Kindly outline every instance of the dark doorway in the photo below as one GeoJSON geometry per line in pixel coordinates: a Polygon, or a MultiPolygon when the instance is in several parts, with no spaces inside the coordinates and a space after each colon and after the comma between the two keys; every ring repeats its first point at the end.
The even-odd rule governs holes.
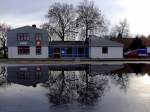
{"type": "Polygon", "coordinates": [[[60,48],[54,48],[54,57],[56,58],[60,58],[60,48]]]}

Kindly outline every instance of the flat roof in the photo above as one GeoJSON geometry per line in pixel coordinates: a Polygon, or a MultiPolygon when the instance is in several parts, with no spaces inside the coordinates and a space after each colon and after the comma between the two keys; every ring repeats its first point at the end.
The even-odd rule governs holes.
{"type": "Polygon", "coordinates": [[[88,42],[86,41],[50,41],[49,44],[49,46],[88,46],[88,42]]]}
{"type": "Polygon", "coordinates": [[[115,47],[123,47],[123,44],[122,44],[118,42],[116,42],[106,38],[102,38],[95,36],[91,36],[89,39],[89,45],[92,47],[102,47],[106,46],[115,47]]]}

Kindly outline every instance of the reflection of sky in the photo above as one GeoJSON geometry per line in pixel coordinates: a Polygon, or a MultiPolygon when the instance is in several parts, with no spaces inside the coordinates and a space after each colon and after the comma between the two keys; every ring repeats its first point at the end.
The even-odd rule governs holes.
{"type": "MultiPolygon", "coordinates": [[[[113,24],[118,22],[119,21],[123,18],[127,18],[130,24],[131,33],[136,34],[134,33],[143,34],[149,34],[149,32],[150,20],[149,22],[150,17],[148,14],[150,9],[149,6],[149,0],[93,0],[95,3],[97,7],[99,7],[106,16],[106,18],[110,20],[113,24]]],[[[47,20],[44,17],[49,7],[52,3],[60,1],[63,2],[72,3],[75,5],[76,5],[81,1],[79,0],[37,0],[10,0],[0,0],[0,22],[5,22],[13,26],[14,27],[18,27],[24,25],[29,25],[37,23],[35,24],[39,25],[42,24],[42,23],[47,20]]]]}
{"type": "Polygon", "coordinates": [[[27,87],[15,84],[12,84],[6,88],[0,88],[0,111],[3,112],[34,112],[40,112],[45,111],[43,112],[48,112],[49,108],[48,109],[49,102],[48,104],[47,98],[45,94],[49,91],[43,88],[39,85],[38,85],[36,89],[32,87],[27,87]]]}
{"type": "Polygon", "coordinates": [[[131,74],[125,74],[123,75],[128,75],[129,79],[129,86],[126,92],[123,92],[125,91],[119,89],[120,87],[120,85],[113,85],[111,82],[111,87],[110,92],[106,93],[103,99],[103,102],[99,105],[101,109],[99,109],[103,112],[105,111],[110,112],[113,110],[115,112],[148,112],[150,109],[149,104],[150,106],[150,88],[149,90],[150,84],[150,76],[149,76],[146,74],[142,76],[140,76],[141,74],[138,75],[138,76],[133,73],[134,74],[129,73],[131,74]]]}

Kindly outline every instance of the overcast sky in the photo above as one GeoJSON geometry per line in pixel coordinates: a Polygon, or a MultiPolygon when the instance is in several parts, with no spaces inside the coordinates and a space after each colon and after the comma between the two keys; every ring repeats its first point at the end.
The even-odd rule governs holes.
{"type": "MultiPolygon", "coordinates": [[[[129,24],[130,24],[130,30],[132,34],[143,34],[147,35],[150,34],[150,13],[149,15],[150,7],[150,0],[93,0],[95,3],[97,7],[99,7],[102,12],[112,25],[115,24],[121,20],[125,18],[127,19],[129,24]]],[[[57,2],[63,2],[72,3],[75,5],[82,1],[80,0],[0,0],[0,23],[3,22],[8,24],[15,28],[16,27],[20,27],[20,26],[36,24],[39,25],[45,22],[46,20],[45,16],[47,13],[49,7],[52,3],[57,2]]]]}

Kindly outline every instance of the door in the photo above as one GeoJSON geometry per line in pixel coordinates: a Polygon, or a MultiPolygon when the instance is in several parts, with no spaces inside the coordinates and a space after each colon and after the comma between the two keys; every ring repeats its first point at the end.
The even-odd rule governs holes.
{"type": "Polygon", "coordinates": [[[60,58],[61,54],[60,52],[60,48],[54,48],[54,58],[60,58]]]}

